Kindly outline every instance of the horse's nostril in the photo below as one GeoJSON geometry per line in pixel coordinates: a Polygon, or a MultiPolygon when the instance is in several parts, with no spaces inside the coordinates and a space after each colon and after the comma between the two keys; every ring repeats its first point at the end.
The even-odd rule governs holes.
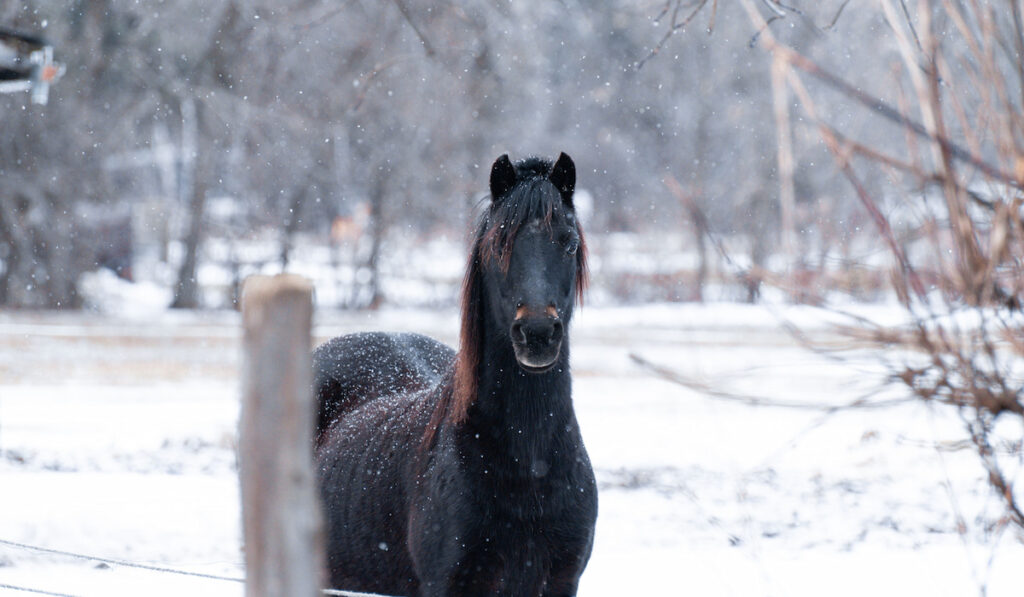
{"type": "Polygon", "coordinates": [[[524,331],[522,322],[517,321],[512,324],[511,329],[511,334],[513,341],[520,343],[526,343],[526,335],[524,331]]]}
{"type": "Polygon", "coordinates": [[[556,343],[561,341],[564,332],[563,328],[563,324],[559,321],[555,321],[553,324],[550,339],[550,343],[556,343]]]}

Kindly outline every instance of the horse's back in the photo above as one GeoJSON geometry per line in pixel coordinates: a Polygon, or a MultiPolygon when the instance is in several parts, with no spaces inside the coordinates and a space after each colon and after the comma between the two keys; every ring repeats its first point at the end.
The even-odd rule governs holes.
{"type": "Polygon", "coordinates": [[[318,445],[322,440],[322,435],[336,420],[363,404],[383,397],[413,394],[437,385],[454,360],[455,353],[451,348],[427,336],[409,333],[364,332],[337,337],[321,345],[313,351],[314,388],[318,404],[318,411],[316,435],[318,445]]]}

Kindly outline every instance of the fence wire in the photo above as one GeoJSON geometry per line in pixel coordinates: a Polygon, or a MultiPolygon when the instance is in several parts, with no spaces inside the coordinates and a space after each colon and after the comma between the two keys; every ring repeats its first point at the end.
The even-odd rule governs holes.
{"type": "Polygon", "coordinates": [[[6,589],[35,594],[59,597],[77,597],[77,596],[64,593],[55,592],[12,585],[3,583],[0,583],[0,589],[6,589]]]}
{"type": "Polygon", "coordinates": [[[99,557],[42,547],[0,539],[0,544],[21,549],[91,561],[112,565],[146,570],[150,571],[216,580],[244,583],[244,578],[231,577],[173,569],[121,560],[99,557]]]}
{"type": "MultiPolygon", "coordinates": [[[[80,560],[104,563],[109,565],[146,570],[146,571],[185,576],[205,579],[241,583],[245,582],[244,578],[231,577],[183,570],[138,563],[129,561],[95,556],[27,544],[8,540],[0,539],[0,545],[25,550],[72,558],[80,560]]],[[[62,597],[82,597],[77,595],[0,583],[0,589],[6,589],[34,594],[62,597]]],[[[398,597],[389,595],[333,589],[322,589],[321,594],[336,597],[398,597]]]]}

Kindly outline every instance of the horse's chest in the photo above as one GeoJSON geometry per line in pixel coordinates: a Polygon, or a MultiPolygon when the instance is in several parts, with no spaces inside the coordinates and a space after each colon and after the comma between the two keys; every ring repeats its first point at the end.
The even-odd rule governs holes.
{"type": "Polygon", "coordinates": [[[538,445],[516,442],[518,437],[491,438],[485,433],[478,433],[460,445],[461,477],[471,521],[485,533],[493,531],[504,535],[525,535],[523,539],[549,534],[551,528],[564,529],[587,525],[588,521],[580,514],[589,511],[588,502],[594,490],[593,474],[584,453],[577,450],[571,441],[553,445],[538,445]]]}
{"type": "Polygon", "coordinates": [[[485,491],[478,495],[475,504],[482,521],[499,527],[540,528],[565,516],[567,510],[571,510],[572,502],[579,492],[572,489],[572,484],[566,477],[559,478],[551,475],[537,476],[528,473],[520,476],[491,479],[489,483],[484,483],[485,491]]]}

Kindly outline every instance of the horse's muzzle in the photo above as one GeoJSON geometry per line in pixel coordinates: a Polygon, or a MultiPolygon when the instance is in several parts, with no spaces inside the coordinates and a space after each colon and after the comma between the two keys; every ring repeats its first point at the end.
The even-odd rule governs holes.
{"type": "Polygon", "coordinates": [[[547,371],[558,361],[562,341],[564,337],[564,327],[559,318],[550,316],[541,317],[527,317],[516,319],[511,326],[510,333],[515,356],[521,368],[530,373],[541,373],[547,371]]]}

